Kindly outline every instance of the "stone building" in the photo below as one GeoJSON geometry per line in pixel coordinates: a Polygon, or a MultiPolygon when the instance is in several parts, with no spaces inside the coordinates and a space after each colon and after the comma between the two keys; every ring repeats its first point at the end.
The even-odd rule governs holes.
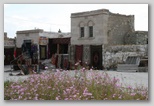
{"type": "MultiPolygon", "coordinates": [[[[64,33],[59,30],[58,32],[48,32],[41,29],[31,29],[33,30],[29,30],[17,31],[16,35],[17,33],[16,46],[17,44],[18,53],[21,54],[21,47],[23,43],[24,42],[25,42],[29,50],[30,48],[31,50],[31,44],[33,40],[33,43],[37,45],[38,49],[38,54],[39,52],[38,58],[40,61],[44,61],[46,59],[50,59],[52,56],[52,54],[67,54],[67,58],[68,56],[68,47],[70,44],[70,33],[64,33]]],[[[68,58],[67,59],[68,61],[68,58]]]]}
{"type": "Polygon", "coordinates": [[[31,29],[33,30],[29,30],[17,31],[16,34],[17,39],[16,40],[16,44],[17,48],[21,48],[21,46],[23,42],[27,42],[27,43],[32,41],[33,39],[34,43],[39,44],[39,38],[43,32],[43,30],[41,29],[31,29]]]}
{"type": "Polygon", "coordinates": [[[10,60],[11,61],[15,58],[13,57],[15,45],[15,39],[17,38],[10,38],[8,37],[6,32],[4,32],[4,53],[5,57],[4,61],[4,65],[6,65],[10,64],[10,60]]]}
{"type": "Polygon", "coordinates": [[[105,9],[100,9],[102,10],[88,11],[89,12],[73,13],[71,15],[71,38],[71,44],[101,44],[115,45],[116,44],[124,44],[124,35],[130,31],[134,31],[134,16],[132,15],[124,15],[111,13],[110,11],[105,9]],[[84,43],[83,41],[84,39],[84,43]],[[90,43],[89,42],[90,40],[90,43]]]}
{"type": "MultiPolygon", "coordinates": [[[[107,67],[115,63],[115,60],[117,64],[120,60],[120,62],[124,61],[122,57],[126,57],[130,54],[124,56],[121,54],[118,55],[118,62],[114,59],[115,53],[120,52],[125,49],[125,53],[130,51],[125,48],[128,48],[124,46],[133,45],[131,44],[138,45],[142,45],[141,41],[143,37],[146,37],[145,34],[141,34],[141,32],[135,32],[134,25],[134,15],[125,15],[113,13],[106,9],[102,9],[98,10],[84,12],[74,13],[71,14],[71,41],[70,52],[70,56],[69,58],[71,63],[74,64],[78,61],[80,60],[82,64],[87,63],[95,68],[100,69],[107,67]],[[135,41],[131,40],[127,41],[127,36],[129,39],[129,33],[132,36],[136,33],[134,38],[130,37],[130,39],[134,39],[135,41]],[[115,51],[117,52],[112,52],[112,48],[116,48],[115,51]],[[119,50],[115,47],[113,46],[120,46],[117,48],[121,48],[121,50],[119,50]],[[111,60],[111,61],[108,60],[112,59],[111,60]],[[133,43],[130,42],[135,42],[133,43]]],[[[147,50],[142,50],[143,52],[147,50]]],[[[135,53],[135,54],[132,55],[136,55],[136,50],[135,53]]],[[[144,49],[147,47],[143,48],[145,47],[141,48],[144,49]]],[[[136,46],[133,48],[137,48],[136,46]]],[[[141,55],[145,55],[144,53],[141,55]]]]}

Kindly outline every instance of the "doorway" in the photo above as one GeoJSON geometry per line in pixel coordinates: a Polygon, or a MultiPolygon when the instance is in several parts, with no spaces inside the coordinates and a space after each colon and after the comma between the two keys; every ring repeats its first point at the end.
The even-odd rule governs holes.
{"type": "Polygon", "coordinates": [[[98,45],[96,46],[92,45],[91,48],[91,64],[94,68],[95,69],[102,69],[102,45],[98,45]]]}
{"type": "Polygon", "coordinates": [[[39,50],[40,54],[40,60],[43,60],[47,58],[47,46],[45,45],[40,45],[39,49],[40,47],[40,52],[39,50]]]}

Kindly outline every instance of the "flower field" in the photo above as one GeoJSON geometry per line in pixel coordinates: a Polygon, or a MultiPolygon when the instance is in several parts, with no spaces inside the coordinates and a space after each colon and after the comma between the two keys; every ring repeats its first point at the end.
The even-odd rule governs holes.
{"type": "Polygon", "coordinates": [[[37,74],[31,75],[28,79],[21,81],[17,82],[13,82],[9,81],[4,82],[4,100],[148,100],[148,88],[145,88],[141,86],[134,88],[130,86],[126,87],[122,87],[120,83],[119,84],[119,79],[115,78],[116,77],[112,78],[105,72],[104,72],[100,74],[99,71],[95,70],[89,70],[82,69],[78,70],[74,70],[74,74],[70,76],[70,71],[66,71],[60,72],[58,69],[56,73],[41,74],[37,74]]]}

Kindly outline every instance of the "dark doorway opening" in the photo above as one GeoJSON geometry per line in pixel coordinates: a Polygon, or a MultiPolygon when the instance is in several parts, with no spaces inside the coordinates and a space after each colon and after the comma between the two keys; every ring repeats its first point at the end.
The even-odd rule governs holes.
{"type": "Polygon", "coordinates": [[[67,54],[68,52],[68,44],[60,44],[60,49],[59,47],[60,51],[59,49],[59,54],[67,54]]]}
{"type": "Polygon", "coordinates": [[[94,68],[95,69],[102,69],[102,45],[93,46],[92,44],[91,49],[91,64],[94,68]]]}
{"type": "Polygon", "coordinates": [[[45,45],[40,45],[39,49],[40,47],[40,60],[46,59],[47,57],[47,46],[45,45]]]}
{"type": "Polygon", "coordinates": [[[29,51],[31,51],[31,40],[24,40],[25,43],[28,50],[29,51]]]}

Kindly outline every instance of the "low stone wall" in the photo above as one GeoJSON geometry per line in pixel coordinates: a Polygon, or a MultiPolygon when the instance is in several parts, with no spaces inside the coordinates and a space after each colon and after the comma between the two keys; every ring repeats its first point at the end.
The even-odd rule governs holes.
{"type": "Polygon", "coordinates": [[[147,45],[118,45],[116,46],[109,46],[104,48],[103,57],[103,66],[106,68],[116,68],[117,64],[122,63],[124,63],[126,60],[128,56],[139,56],[143,57],[147,55],[148,54],[147,51],[148,53],[147,45]]]}

